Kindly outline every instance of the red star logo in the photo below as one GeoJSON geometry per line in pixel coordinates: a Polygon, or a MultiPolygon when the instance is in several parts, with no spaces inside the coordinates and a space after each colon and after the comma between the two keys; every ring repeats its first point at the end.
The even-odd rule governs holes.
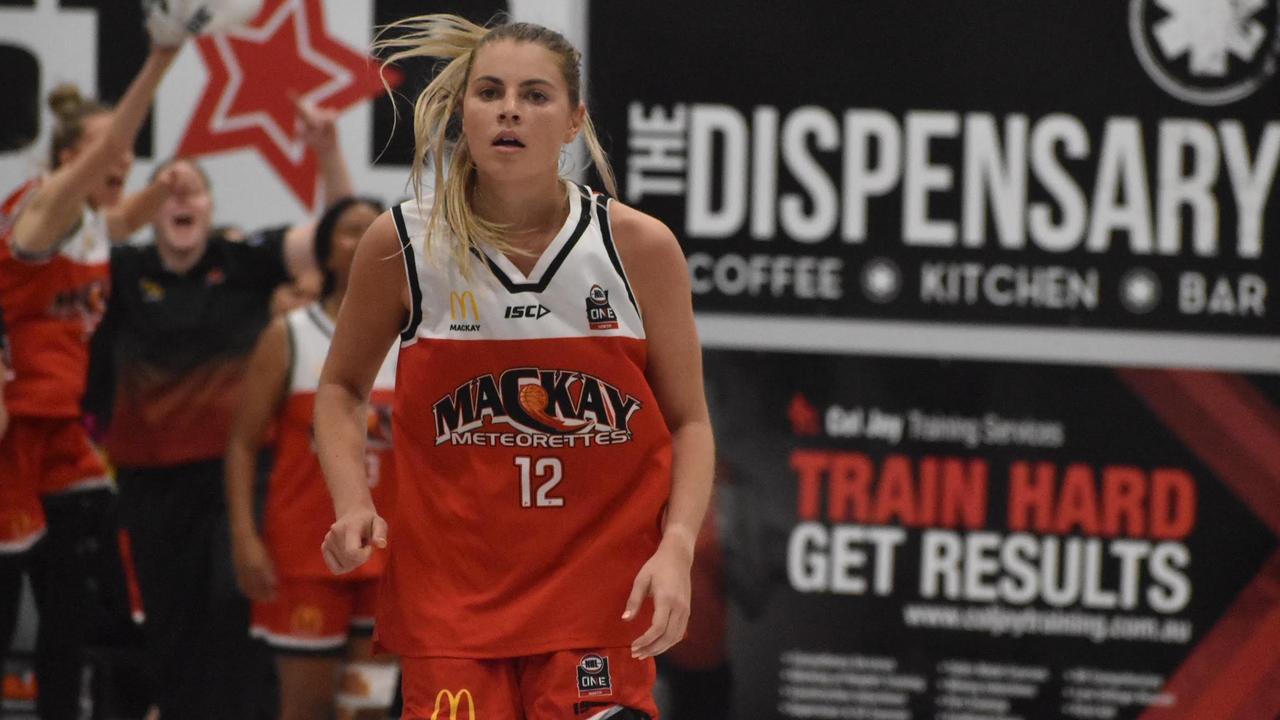
{"type": "Polygon", "coordinates": [[[818,412],[803,394],[797,392],[793,397],[788,407],[787,414],[792,426],[793,434],[804,436],[813,436],[818,434],[820,429],[818,412]]]}
{"type": "MultiPolygon", "coordinates": [[[[180,156],[198,156],[231,149],[253,148],[262,156],[305,207],[313,207],[317,194],[317,158],[295,134],[295,114],[290,97],[295,95],[317,105],[341,111],[384,91],[378,75],[378,61],[346,46],[326,33],[321,0],[265,0],[261,12],[247,27],[223,34],[201,37],[196,43],[210,78],[177,151],[180,156]]],[[[385,75],[393,87],[399,83],[400,74],[389,69],[385,75]]]]}

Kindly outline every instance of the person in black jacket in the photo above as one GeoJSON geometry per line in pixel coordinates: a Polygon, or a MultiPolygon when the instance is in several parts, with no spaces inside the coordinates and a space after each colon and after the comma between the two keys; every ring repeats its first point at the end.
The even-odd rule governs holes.
{"type": "MultiPolygon", "coordinates": [[[[159,211],[153,245],[116,247],[112,254],[112,296],[95,345],[115,392],[104,444],[118,471],[121,522],[130,535],[144,611],[147,654],[161,718],[248,718],[272,714],[270,654],[248,636],[248,605],[237,589],[231,564],[227,516],[222,487],[224,447],[248,355],[269,317],[276,288],[316,272],[311,248],[312,222],[248,233],[214,228],[212,196],[203,172],[193,191],[173,196],[159,211]]],[[[350,195],[350,185],[336,139],[333,114],[299,104],[305,140],[320,156],[327,201],[350,195]]],[[[178,159],[168,164],[188,164],[199,172],[192,160],[178,159]]]]}

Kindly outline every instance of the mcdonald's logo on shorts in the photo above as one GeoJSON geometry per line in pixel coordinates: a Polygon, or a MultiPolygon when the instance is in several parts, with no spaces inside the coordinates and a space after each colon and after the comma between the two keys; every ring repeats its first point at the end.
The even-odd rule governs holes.
{"type": "Polygon", "coordinates": [[[293,611],[290,620],[291,630],[295,633],[305,635],[318,635],[322,632],[324,625],[324,618],[323,611],[318,607],[311,605],[300,605],[293,611]]]}
{"type": "Polygon", "coordinates": [[[450,331],[469,332],[476,332],[480,329],[478,308],[474,293],[469,290],[461,292],[450,291],[450,315],[451,323],[449,327],[450,331]]]}
{"type": "Polygon", "coordinates": [[[4,530],[8,534],[0,540],[22,540],[41,529],[41,524],[30,514],[18,509],[7,516],[4,530]]]}
{"type": "Polygon", "coordinates": [[[441,689],[435,698],[434,710],[429,720],[476,720],[476,714],[474,700],[469,690],[463,689],[456,694],[447,689],[441,689]],[[464,718],[460,713],[464,699],[466,704],[466,715],[464,718]],[[442,715],[442,711],[447,708],[447,715],[442,715]]]}

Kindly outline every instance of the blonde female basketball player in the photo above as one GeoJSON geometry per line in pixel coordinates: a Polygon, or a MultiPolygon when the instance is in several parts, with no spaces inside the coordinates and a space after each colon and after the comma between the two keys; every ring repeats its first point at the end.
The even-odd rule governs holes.
{"type": "Polygon", "coordinates": [[[376,612],[375,639],[402,657],[406,718],[646,718],[655,716],[653,657],[681,640],[689,614],[690,563],[711,487],[713,449],[685,260],[674,236],[660,221],[559,177],[557,163],[563,148],[583,132],[609,192],[614,183],[580,97],[579,55],[560,34],[520,22],[485,29],[457,17],[434,15],[397,22],[404,35],[382,43],[394,60],[425,55],[450,60],[418,99],[415,113],[417,168],[428,154],[434,162],[434,188],[426,191],[415,171],[416,198],[377,218],[357,250],[351,281],[318,392],[315,431],[337,518],[323,541],[323,556],[333,573],[353,572],[381,546],[391,547],[376,612]],[[374,507],[364,471],[364,403],[386,351],[398,337],[401,343],[393,425],[398,484],[394,505],[374,507]],[[459,120],[462,136],[447,148],[445,127],[459,120]]]}

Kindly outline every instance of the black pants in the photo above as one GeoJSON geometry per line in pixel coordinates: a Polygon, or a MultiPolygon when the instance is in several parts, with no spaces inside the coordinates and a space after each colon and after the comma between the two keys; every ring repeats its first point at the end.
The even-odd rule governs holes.
{"type": "Polygon", "coordinates": [[[670,707],[664,707],[662,717],[668,720],[728,720],[732,702],[732,675],[728,664],[709,669],[693,670],[681,668],[659,655],[657,662],[659,677],[666,682],[670,691],[670,707]]]}
{"type": "Polygon", "coordinates": [[[263,645],[250,639],[248,603],[236,587],[231,560],[228,523],[223,491],[223,466],[220,460],[159,468],[121,468],[118,473],[122,523],[129,530],[146,619],[144,633],[148,662],[161,717],[196,720],[222,718],[241,720],[275,716],[271,655],[263,645]]]}
{"type": "Polygon", "coordinates": [[[114,636],[128,629],[128,606],[116,542],[115,495],[106,488],[43,497],[47,534],[29,550],[17,555],[0,555],[0,648],[7,652],[13,639],[23,574],[29,575],[39,620],[34,663],[38,687],[37,713],[42,720],[72,720],[79,718],[84,644],[111,641],[114,636]]]}

